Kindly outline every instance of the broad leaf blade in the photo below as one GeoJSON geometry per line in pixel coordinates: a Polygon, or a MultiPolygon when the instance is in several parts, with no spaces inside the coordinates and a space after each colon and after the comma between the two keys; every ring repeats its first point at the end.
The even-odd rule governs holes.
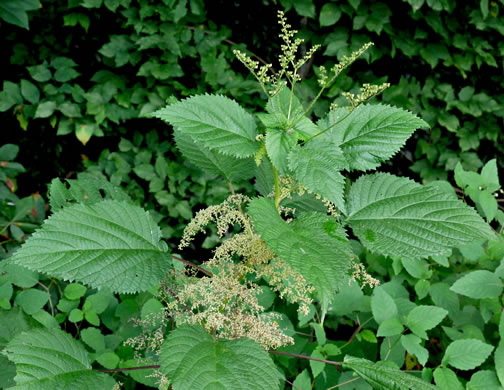
{"type": "Polygon", "coordinates": [[[461,370],[471,370],[481,365],[488,357],[493,350],[494,347],[477,339],[463,339],[461,340],[457,340],[451,343],[447,348],[442,361],[443,365],[451,365],[451,366],[461,370]]]}
{"type": "Polygon", "coordinates": [[[198,142],[210,149],[217,149],[221,153],[235,156],[240,158],[249,157],[255,154],[259,148],[259,144],[255,139],[257,134],[255,121],[252,115],[248,113],[233,100],[220,95],[210,95],[206,94],[192,97],[170,105],[151,114],[153,116],[161,119],[180,129],[183,133],[191,136],[198,142]]]}
{"type": "Polygon", "coordinates": [[[71,205],[75,203],[92,204],[108,199],[131,202],[129,195],[120,188],[109,182],[108,180],[81,174],[77,180],[66,180],[69,185],[69,189],[61,180],[56,178],[51,181],[49,192],[49,203],[53,212],[61,208],[71,205]]]}
{"type": "Polygon", "coordinates": [[[266,138],[266,147],[267,153],[275,167],[279,170],[280,174],[285,175],[287,174],[287,166],[288,162],[287,157],[290,151],[296,143],[296,139],[294,135],[290,134],[286,131],[281,129],[267,129],[266,138]]]}
{"type": "Polygon", "coordinates": [[[315,140],[309,143],[304,147],[296,147],[289,153],[289,166],[293,173],[294,178],[310,190],[323,196],[335,204],[340,210],[344,210],[343,192],[344,190],[344,176],[339,172],[348,166],[346,161],[340,148],[331,143],[323,143],[315,140]]]}
{"type": "Polygon", "coordinates": [[[315,287],[315,293],[325,308],[330,303],[343,281],[351,259],[350,245],[343,228],[333,218],[321,213],[314,212],[302,213],[294,222],[287,224],[278,213],[272,199],[266,198],[258,198],[251,201],[248,209],[255,227],[265,241],[267,246],[274,251],[276,255],[290,265],[297,271],[302,274],[307,281],[315,287]]]}
{"type": "Polygon", "coordinates": [[[434,386],[427,383],[420,378],[410,374],[404,373],[397,369],[384,364],[376,363],[364,359],[352,357],[347,355],[344,360],[344,367],[352,369],[376,390],[439,390],[434,386]]]}
{"type": "Polygon", "coordinates": [[[427,123],[413,114],[402,109],[381,104],[372,105],[364,104],[348,115],[348,111],[342,108],[330,112],[328,117],[319,122],[319,126],[322,130],[336,123],[341,121],[330,130],[328,135],[342,150],[352,169],[363,170],[374,169],[397,153],[416,129],[430,127],[427,123]]]}
{"type": "Polygon", "coordinates": [[[465,275],[454,283],[450,289],[456,293],[477,299],[492,298],[501,296],[503,288],[503,284],[500,278],[492,272],[485,270],[476,270],[465,275]]]}
{"type": "Polygon", "coordinates": [[[408,179],[381,173],[362,176],[352,185],[347,201],[348,221],[354,232],[369,250],[385,255],[418,258],[440,255],[453,248],[483,237],[493,239],[494,233],[476,212],[461,201],[446,193],[441,193],[433,186],[423,186],[408,179]]]}
{"type": "Polygon", "coordinates": [[[27,241],[16,253],[12,260],[15,264],[67,280],[75,280],[97,288],[106,287],[121,293],[132,293],[146,290],[160,280],[169,270],[170,260],[163,245],[159,228],[147,212],[137,206],[121,202],[108,200],[92,205],[79,204],[67,207],[50,217],[38,231],[30,237],[27,241]]]}
{"type": "Polygon", "coordinates": [[[416,307],[409,312],[406,321],[406,325],[418,336],[427,339],[426,331],[431,329],[435,327],[445,318],[448,313],[448,311],[442,308],[434,306],[422,305],[416,307]]]}
{"type": "Polygon", "coordinates": [[[273,362],[264,349],[250,339],[222,340],[215,340],[200,326],[183,325],[170,333],[163,345],[160,356],[161,372],[167,376],[176,390],[197,390],[201,389],[244,390],[254,389],[261,390],[279,389],[279,375],[273,362]]]}
{"type": "Polygon", "coordinates": [[[17,385],[15,388],[20,390],[25,389],[49,390],[73,388],[85,390],[110,389],[114,386],[114,380],[108,375],[92,370],[88,353],[80,343],[75,340],[68,334],[58,329],[34,329],[17,335],[6,347],[6,356],[15,363],[17,371],[15,381],[17,385]]]}
{"type": "Polygon", "coordinates": [[[224,177],[229,181],[233,182],[237,181],[250,179],[254,173],[254,163],[252,159],[239,159],[232,156],[221,154],[215,150],[211,150],[207,148],[201,143],[195,141],[191,136],[184,134],[182,130],[178,129],[174,129],[174,136],[177,147],[186,159],[198,167],[210,173],[219,175],[224,177]]]}

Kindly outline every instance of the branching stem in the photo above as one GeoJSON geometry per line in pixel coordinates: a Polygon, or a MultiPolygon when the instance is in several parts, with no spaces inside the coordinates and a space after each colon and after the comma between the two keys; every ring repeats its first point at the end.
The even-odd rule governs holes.
{"type": "Polygon", "coordinates": [[[173,255],[170,256],[175,260],[179,261],[189,266],[194,268],[208,276],[210,277],[214,276],[212,275],[214,274],[197,265],[187,260],[183,259],[180,257],[173,255]]]}

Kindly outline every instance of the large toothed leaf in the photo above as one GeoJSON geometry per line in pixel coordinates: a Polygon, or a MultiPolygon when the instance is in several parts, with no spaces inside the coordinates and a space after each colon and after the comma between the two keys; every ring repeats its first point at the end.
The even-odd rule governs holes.
{"type": "Polygon", "coordinates": [[[220,153],[215,150],[210,150],[201,143],[196,141],[190,136],[184,133],[179,129],[174,129],[174,136],[176,145],[185,158],[198,167],[210,173],[222,176],[232,182],[250,179],[254,173],[255,165],[252,158],[241,159],[220,153]]]}
{"type": "Polygon", "coordinates": [[[376,390],[439,390],[438,388],[422,380],[421,377],[405,373],[393,367],[387,365],[381,362],[377,363],[374,363],[368,360],[349,356],[347,355],[344,360],[344,367],[352,369],[376,390]]]}
{"type": "Polygon", "coordinates": [[[233,390],[271,390],[279,388],[279,375],[272,360],[260,345],[249,339],[223,340],[216,340],[200,326],[183,325],[171,332],[163,344],[160,357],[161,372],[171,381],[174,390],[191,390],[210,389],[233,390]]]}
{"type": "Polygon", "coordinates": [[[220,95],[210,95],[206,94],[192,97],[170,105],[151,114],[169,123],[174,127],[191,136],[198,142],[210,149],[217,149],[221,153],[235,156],[240,158],[252,156],[257,152],[260,143],[255,140],[257,134],[255,121],[252,115],[248,113],[235,101],[220,95]]]}
{"type": "Polygon", "coordinates": [[[382,162],[387,160],[400,150],[406,141],[416,129],[430,127],[427,123],[410,112],[383,104],[371,105],[364,104],[349,115],[347,110],[342,108],[330,112],[329,116],[319,122],[319,127],[323,130],[337,122],[342,121],[327,132],[327,136],[340,146],[352,169],[363,170],[373,169],[379,166],[382,162]]]}
{"type": "Polygon", "coordinates": [[[348,166],[344,156],[340,148],[332,143],[323,142],[318,139],[309,142],[303,147],[296,147],[289,153],[289,166],[295,179],[312,191],[319,194],[333,202],[340,210],[344,210],[344,203],[343,196],[345,177],[339,172],[348,166]]]}
{"type": "Polygon", "coordinates": [[[292,148],[296,143],[296,138],[293,134],[289,134],[286,130],[278,129],[267,129],[266,138],[266,147],[267,153],[273,164],[278,170],[280,174],[285,175],[288,173],[287,166],[288,162],[287,157],[292,148]]]}
{"type": "Polygon", "coordinates": [[[411,258],[421,258],[444,254],[451,248],[465,244],[480,238],[494,238],[492,231],[479,215],[471,208],[450,194],[441,192],[434,186],[424,186],[408,179],[381,173],[363,176],[356,181],[352,186],[347,199],[347,209],[348,221],[354,232],[365,246],[373,252],[391,256],[403,256],[411,258]]]}
{"type": "Polygon", "coordinates": [[[77,389],[81,390],[112,389],[115,383],[111,377],[98,371],[92,370],[88,353],[82,345],[68,334],[58,329],[34,329],[19,334],[10,341],[6,348],[5,354],[16,366],[17,375],[14,379],[17,385],[15,390],[36,390],[77,389]]]}
{"type": "Polygon", "coordinates": [[[160,280],[169,270],[170,258],[167,254],[167,247],[161,240],[160,230],[149,214],[139,207],[123,202],[107,200],[91,205],[78,204],[66,207],[46,220],[41,229],[31,236],[11,259],[15,264],[66,280],[75,280],[97,288],[106,287],[121,293],[132,293],[146,290],[160,280]]]}
{"type": "Polygon", "coordinates": [[[248,210],[255,227],[265,241],[267,246],[274,251],[276,255],[290,265],[303,276],[309,283],[315,287],[315,294],[325,307],[329,304],[340,287],[350,263],[351,256],[350,245],[343,228],[331,217],[318,212],[300,213],[299,217],[289,224],[284,221],[278,213],[272,199],[266,198],[257,198],[250,202],[248,210]]]}

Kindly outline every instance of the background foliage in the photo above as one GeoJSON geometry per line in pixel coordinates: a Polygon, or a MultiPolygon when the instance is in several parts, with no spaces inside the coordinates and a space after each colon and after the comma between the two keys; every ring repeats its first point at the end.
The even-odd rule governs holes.
{"type": "MultiPolygon", "coordinates": [[[[369,40],[376,44],[348,73],[342,74],[313,109],[316,118],[344,91],[351,91],[364,82],[388,82],[392,84],[380,100],[413,111],[431,125],[431,131],[418,131],[385,170],[428,182],[448,178],[497,230],[504,221],[498,175],[504,160],[502,121],[504,106],[502,70],[504,23],[502,1],[408,0],[403,2],[360,0],[319,1],[305,0],[245,2],[186,0],[64,0],[30,1],[0,0],[0,32],[5,46],[0,62],[4,70],[0,100],[2,143],[19,144],[0,147],[0,258],[6,258],[45,217],[47,210],[44,199],[51,178],[78,178],[103,179],[122,185],[134,202],[148,209],[173,247],[192,214],[203,206],[220,202],[227,194],[227,185],[216,175],[209,175],[183,161],[171,140],[172,134],[159,122],[141,117],[165,105],[166,98],[217,92],[236,99],[253,111],[264,104],[257,85],[233,57],[231,49],[250,50],[268,62],[279,44],[275,13],[281,7],[309,45],[320,43],[323,47],[305,69],[300,98],[304,105],[316,95],[318,65],[330,66],[369,40]]],[[[425,377],[433,376],[439,388],[498,389],[504,383],[504,345],[499,341],[504,335],[502,313],[503,245],[475,242],[454,251],[450,258],[436,258],[428,262],[373,256],[354,241],[354,251],[369,267],[372,274],[384,282],[370,298],[370,291],[361,292],[355,284],[342,291],[327,320],[325,332],[310,326],[311,318],[298,318],[294,310],[271,301],[276,311],[285,313],[285,326],[291,328],[297,344],[288,351],[337,360],[340,352],[372,360],[392,360],[401,368],[444,367],[422,372],[425,377]],[[478,342],[497,348],[476,354],[474,362],[456,360],[455,356],[466,355],[471,351],[485,351],[478,342]],[[294,332],[312,334],[309,339],[294,332]],[[433,318],[429,324],[418,319],[433,318]]],[[[83,342],[95,367],[112,368],[136,365],[132,350],[120,343],[139,331],[128,321],[132,316],[144,317],[160,308],[154,291],[137,295],[114,295],[63,282],[17,268],[3,270],[0,281],[0,347],[4,347],[19,331],[40,327],[65,329],[83,342]]],[[[353,379],[348,371],[341,372],[332,366],[275,355],[275,361],[298,388],[324,388],[353,379]]],[[[137,383],[154,384],[145,372],[117,375],[128,389],[137,383]]],[[[0,386],[12,386],[13,365],[0,356],[0,386]]],[[[362,380],[343,385],[344,390],[369,388],[362,380]]],[[[183,256],[205,258],[207,253],[189,248],[183,256]]],[[[201,244],[212,249],[216,237],[211,233],[201,244]]],[[[76,187],[73,194],[87,195],[87,191],[76,187]]],[[[239,189],[251,189],[253,185],[245,181],[239,189]]]]}

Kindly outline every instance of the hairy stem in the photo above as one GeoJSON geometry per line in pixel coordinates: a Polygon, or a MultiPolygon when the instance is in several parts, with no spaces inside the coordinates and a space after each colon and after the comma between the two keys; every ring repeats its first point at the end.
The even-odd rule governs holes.
{"type": "Polygon", "coordinates": [[[278,208],[280,203],[280,189],[279,185],[278,172],[276,168],[274,166],[273,168],[274,181],[275,189],[275,204],[276,208],[278,208]]]}
{"type": "Polygon", "coordinates": [[[268,350],[267,352],[271,354],[281,355],[286,356],[294,357],[309,360],[316,361],[336,366],[340,366],[343,365],[343,362],[338,362],[322,359],[315,358],[310,356],[303,355],[290,353],[285,352],[268,350]]]}
{"type": "Polygon", "coordinates": [[[210,277],[214,276],[212,275],[214,274],[209,271],[208,271],[201,267],[187,260],[183,259],[180,257],[174,255],[170,255],[173,259],[181,262],[196,269],[201,272],[210,277]]]}
{"type": "Polygon", "coordinates": [[[150,365],[148,366],[132,367],[128,368],[108,369],[98,369],[94,370],[97,371],[105,373],[110,373],[117,372],[130,371],[148,369],[159,369],[160,367],[160,365],[150,365]]]}

